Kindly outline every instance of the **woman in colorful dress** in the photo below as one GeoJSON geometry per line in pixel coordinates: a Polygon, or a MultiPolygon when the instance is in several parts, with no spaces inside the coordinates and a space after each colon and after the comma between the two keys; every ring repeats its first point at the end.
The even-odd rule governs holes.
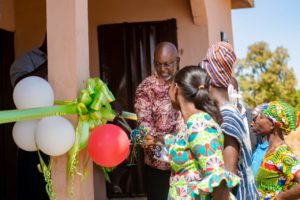
{"type": "Polygon", "coordinates": [[[171,173],[169,195],[168,200],[190,200],[203,199],[207,200],[211,199],[226,200],[234,198],[229,192],[229,188],[232,188],[239,183],[239,177],[232,173],[225,170],[222,153],[223,143],[223,136],[219,124],[223,121],[217,106],[208,96],[208,89],[210,80],[205,71],[197,66],[186,66],[176,73],[174,80],[169,91],[172,105],[175,109],[180,110],[184,119],[184,124],[176,135],[169,134],[164,137],[159,138],[147,135],[145,139],[146,146],[154,143],[158,140],[164,143],[166,149],[169,154],[169,160],[172,172],[171,173]]]}
{"type": "Polygon", "coordinates": [[[300,164],[295,155],[285,142],[283,137],[295,129],[296,125],[296,114],[293,108],[289,105],[280,101],[273,101],[268,104],[268,106],[263,108],[260,114],[257,118],[256,123],[260,133],[266,135],[269,141],[269,146],[267,151],[259,168],[256,176],[256,180],[259,192],[261,196],[261,200],[285,200],[300,199],[300,164]]]}
{"type": "Polygon", "coordinates": [[[257,137],[258,142],[257,142],[255,150],[253,151],[252,158],[252,163],[251,167],[253,172],[253,175],[256,176],[256,174],[261,164],[265,154],[267,150],[269,145],[268,138],[266,135],[262,135],[259,131],[259,129],[257,125],[257,118],[259,117],[262,110],[262,109],[267,107],[269,105],[266,103],[262,103],[264,104],[257,105],[253,111],[252,112],[252,123],[251,121],[252,134],[256,137],[257,137]]]}

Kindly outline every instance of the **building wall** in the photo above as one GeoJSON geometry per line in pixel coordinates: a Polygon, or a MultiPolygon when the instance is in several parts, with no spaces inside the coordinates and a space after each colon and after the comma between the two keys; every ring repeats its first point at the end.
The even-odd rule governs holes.
{"type": "Polygon", "coordinates": [[[18,56],[24,52],[30,50],[31,48],[40,46],[42,44],[46,30],[46,0],[24,0],[22,1],[15,1],[15,55],[18,56]]]}
{"type": "Polygon", "coordinates": [[[220,1],[214,0],[216,1],[209,0],[205,0],[208,24],[209,40],[209,45],[218,41],[220,41],[220,32],[223,31],[226,35],[228,39],[231,44],[233,43],[232,27],[231,18],[231,0],[224,0],[220,1]]]}
{"type": "Polygon", "coordinates": [[[181,66],[189,64],[197,64],[206,52],[208,45],[208,30],[207,26],[198,26],[193,23],[193,18],[191,13],[190,0],[150,0],[146,1],[136,0],[126,0],[126,6],[123,4],[124,0],[89,0],[89,20],[90,42],[90,54],[91,74],[93,75],[98,74],[99,62],[98,51],[97,28],[98,25],[119,23],[126,22],[132,22],[155,21],[163,20],[173,18],[177,18],[178,47],[181,54],[181,66]]]}
{"type": "Polygon", "coordinates": [[[14,1],[10,0],[1,0],[0,3],[0,28],[4,29],[8,31],[14,31],[15,29],[14,12],[14,1]]]}
{"type": "MultiPolygon", "coordinates": [[[[190,0],[151,0],[146,1],[134,0],[127,0],[125,7],[122,0],[89,0],[89,32],[90,56],[91,76],[95,76],[99,74],[99,61],[98,50],[97,25],[131,22],[158,21],[173,18],[177,18],[177,23],[178,45],[181,56],[181,66],[192,64],[197,64],[204,56],[209,45],[220,40],[220,32],[225,31],[230,43],[232,43],[231,8],[231,0],[214,1],[210,0],[194,0],[200,2],[205,6],[198,8],[200,13],[206,13],[207,22],[200,25],[194,25],[190,0]]],[[[41,44],[46,30],[46,0],[28,0],[24,1],[16,1],[14,10],[15,14],[14,18],[15,30],[15,54],[17,56],[26,51],[41,44]]],[[[13,28],[12,18],[10,18],[10,26],[13,28]]],[[[5,26],[0,19],[0,27],[5,26]]],[[[14,4],[9,4],[9,9],[14,4]]]]}

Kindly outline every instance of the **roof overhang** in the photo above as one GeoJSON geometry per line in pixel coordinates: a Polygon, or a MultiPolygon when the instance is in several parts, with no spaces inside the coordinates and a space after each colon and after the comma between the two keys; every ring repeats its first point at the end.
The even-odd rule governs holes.
{"type": "Polygon", "coordinates": [[[250,8],[254,7],[254,0],[231,0],[232,9],[246,8],[250,8]]]}

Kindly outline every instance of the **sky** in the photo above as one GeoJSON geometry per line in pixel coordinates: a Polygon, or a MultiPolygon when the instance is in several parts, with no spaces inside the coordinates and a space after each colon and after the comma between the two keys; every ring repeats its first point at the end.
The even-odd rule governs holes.
{"type": "Polygon", "coordinates": [[[250,45],[260,41],[264,41],[268,43],[271,50],[274,51],[277,47],[281,46],[287,49],[290,56],[288,63],[288,66],[293,68],[298,83],[296,88],[300,90],[300,0],[254,0],[254,8],[239,9],[235,9],[232,11],[233,41],[235,51],[238,58],[244,58],[250,45]]]}

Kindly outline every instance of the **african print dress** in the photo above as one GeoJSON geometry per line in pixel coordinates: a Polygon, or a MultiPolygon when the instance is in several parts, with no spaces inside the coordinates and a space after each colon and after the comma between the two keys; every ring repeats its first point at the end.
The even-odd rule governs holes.
{"type": "Polygon", "coordinates": [[[208,200],[212,199],[210,195],[215,187],[219,186],[222,180],[225,180],[228,188],[232,188],[239,183],[239,177],[229,172],[224,170],[224,163],[222,154],[223,142],[223,137],[219,125],[206,113],[200,112],[191,116],[187,121],[186,125],[182,127],[178,134],[176,136],[170,135],[165,136],[165,145],[168,152],[169,152],[170,164],[172,171],[170,181],[169,200],[188,200],[203,199],[208,200]]]}
{"type": "Polygon", "coordinates": [[[295,175],[300,172],[300,163],[287,145],[283,144],[278,147],[275,151],[270,153],[266,153],[264,158],[257,173],[256,179],[258,187],[259,192],[261,196],[261,200],[274,200],[276,195],[280,192],[289,190],[296,184],[293,180],[295,175]]]}

